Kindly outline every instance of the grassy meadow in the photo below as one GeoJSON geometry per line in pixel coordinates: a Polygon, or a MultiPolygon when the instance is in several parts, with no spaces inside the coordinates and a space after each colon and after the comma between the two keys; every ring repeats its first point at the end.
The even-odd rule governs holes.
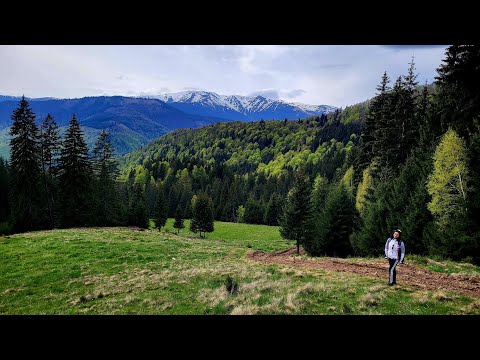
{"type": "MultiPolygon", "coordinates": [[[[0,314],[480,314],[480,301],[459,294],[441,291],[432,292],[406,286],[386,287],[384,281],[362,277],[358,275],[254,262],[246,258],[247,252],[255,250],[274,251],[290,248],[295,244],[281,239],[277,227],[215,222],[215,231],[202,239],[188,232],[188,220],[185,229],[176,235],[173,228],[173,219],[169,219],[164,231],[129,228],[83,228],[33,232],[0,237],[0,314]],[[230,275],[238,284],[238,291],[232,294],[226,290],[225,281],[230,275]]],[[[411,257],[415,263],[435,271],[448,271],[473,274],[478,272],[473,265],[436,261],[419,257],[411,257]]]]}

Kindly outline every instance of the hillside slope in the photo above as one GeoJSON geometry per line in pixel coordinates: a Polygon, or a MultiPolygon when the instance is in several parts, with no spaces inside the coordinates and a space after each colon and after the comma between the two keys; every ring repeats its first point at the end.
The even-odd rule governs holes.
{"type": "MultiPolygon", "coordinates": [[[[60,127],[66,127],[74,112],[83,127],[95,129],[99,132],[104,129],[112,133],[112,142],[118,154],[122,155],[137,148],[151,140],[178,128],[194,128],[222,120],[221,118],[187,114],[166,104],[160,100],[123,97],[118,96],[110,97],[100,96],[102,97],[89,97],[78,99],[30,100],[30,105],[36,116],[37,123],[41,123],[44,117],[49,113],[53,116],[60,127]]],[[[18,101],[14,100],[0,101],[0,131],[12,125],[10,117],[13,111],[18,105],[18,101]]],[[[4,148],[6,139],[4,135],[0,138],[0,148],[4,148]]],[[[87,138],[87,142],[92,143],[94,139],[87,138]]],[[[1,157],[7,154],[0,154],[1,157]]]]}

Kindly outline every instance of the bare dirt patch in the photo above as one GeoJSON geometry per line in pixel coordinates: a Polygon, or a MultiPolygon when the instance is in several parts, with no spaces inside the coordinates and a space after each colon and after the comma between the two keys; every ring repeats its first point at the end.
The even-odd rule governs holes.
{"type": "MultiPolygon", "coordinates": [[[[387,260],[383,261],[377,260],[367,260],[363,262],[354,261],[346,259],[330,258],[311,258],[296,255],[296,248],[286,250],[272,253],[261,251],[256,251],[248,254],[247,257],[254,261],[265,263],[272,263],[303,268],[311,268],[329,271],[354,273],[366,277],[382,279],[388,282],[388,264],[387,260]]],[[[405,284],[432,291],[444,290],[461,293],[465,295],[480,298],[480,276],[473,276],[433,272],[410,264],[404,264],[397,267],[397,286],[405,284]]],[[[305,255],[303,248],[299,254],[305,255]]]]}

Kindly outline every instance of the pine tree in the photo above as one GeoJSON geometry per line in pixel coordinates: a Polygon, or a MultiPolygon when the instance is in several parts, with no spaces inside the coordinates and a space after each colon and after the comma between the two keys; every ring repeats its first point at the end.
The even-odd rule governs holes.
{"type": "Polygon", "coordinates": [[[326,198],[328,193],[329,187],[328,180],[322,176],[318,175],[315,179],[312,194],[312,203],[314,211],[314,218],[320,218],[324,208],[326,198]]]}
{"type": "Polygon", "coordinates": [[[480,113],[480,92],[479,88],[480,78],[480,45],[476,44],[474,45],[453,45],[446,49],[446,57],[443,62],[437,70],[438,76],[436,77],[438,88],[436,117],[437,117],[436,135],[440,135],[446,132],[449,127],[456,131],[458,135],[467,141],[468,146],[469,135],[475,133],[475,125],[473,120],[479,117],[480,113]]]}
{"type": "Polygon", "coordinates": [[[245,206],[245,222],[251,224],[262,224],[263,222],[264,213],[264,209],[259,201],[258,201],[253,198],[249,198],[245,206]]]}
{"type": "Polygon", "coordinates": [[[271,226],[277,226],[278,224],[278,219],[280,207],[280,203],[278,197],[274,192],[271,196],[269,201],[266,206],[264,218],[264,223],[271,226]]]}
{"type": "Polygon", "coordinates": [[[384,244],[386,239],[385,234],[391,231],[387,224],[387,218],[389,213],[388,206],[388,199],[391,195],[392,191],[392,184],[389,182],[378,182],[373,190],[369,201],[365,202],[362,214],[363,214],[360,229],[352,235],[352,244],[356,253],[363,256],[377,256],[382,254],[384,244]]]}
{"type": "Polygon", "coordinates": [[[13,123],[10,129],[11,140],[10,141],[10,176],[12,189],[13,209],[16,231],[26,231],[31,230],[39,226],[40,218],[40,150],[39,131],[35,121],[35,115],[31,109],[27,100],[23,96],[19,104],[18,108],[14,110],[11,116],[13,123]]]}
{"type": "MultiPolygon", "coordinates": [[[[158,229],[159,230],[163,227],[165,226],[168,216],[168,206],[165,195],[163,187],[159,186],[157,190],[155,208],[155,213],[154,217],[155,225],[158,229]]],[[[179,208],[180,207],[177,207],[177,212],[179,208]]]]}
{"type": "Polygon", "coordinates": [[[177,229],[177,233],[178,235],[180,230],[185,228],[183,214],[182,216],[182,211],[179,206],[176,211],[175,220],[173,227],[176,229],[177,229]]]}
{"type": "Polygon", "coordinates": [[[10,216],[10,186],[8,164],[1,156],[0,158],[0,204],[3,206],[0,206],[0,223],[7,222],[10,216]]]}
{"type": "Polygon", "coordinates": [[[385,104],[382,112],[382,116],[378,119],[377,127],[375,137],[375,148],[374,159],[378,159],[379,167],[386,170],[382,174],[390,174],[392,169],[396,169],[399,165],[399,161],[401,142],[401,135],[399,134],[400,124],[404,119],[397,114],[401,112],[402,100],[404,96],[404,84],[400,75],[396,80],[391,92],[387,94],[385,104]]]}
{"type": "Polygon", "coordinates": [[[468,149],[469,169],[471,181],[470,184],[470,190],[466,197],[468,202],[467,207],[469,210],[468,219],[469,217],[469,224],[468,229],[474,239],[475,237],[477,244],[477,248],[475,252],[476,256],[480,258],[480,220],[478,216],[480,212],[480,123],[477,123],[478,129],[470,140],[470,145],[468,149]]]}
{"type": "Polygon", "coordinates": [[[48,212],[48,216],[50,224],[50,228],[54,228],[59,225],[58,212],[56,207],[58,187],[57,181],[58,159],[61,146],[61,141],[58,126],[53,117],[48,113],[42,124],[40,129],[41,133],[41,148],[42,166],[43,182],[48,212]]]}
{"type": "Polygon", "coordinates": [[[376,87],[377,92],[375,97],[371,101],[369,107],[369,111],[365,119],[365,124],[362,131],[361,140],[361,150],[354,171],[358,174],[362,174],[364,170],[375,157],[378,157],[381,152],[379,149],[382,141],[382,128],[385,127],[387,114],[388,99],[389,93],[391,89],[389,85],[390,80],[386,72],[384,72],[380,84],[376,87]]]}
{"type": "Polygon", "coordinates": [[[137,226],[143,228],[149,228],[149,219],[146,204],[144,191],[140,183],[135,183],[133,187],[133,193],[130,200],[129,204],[128,215],[128,224],[131,226],[137,226]]]}
{"type": "Polygon", "coordinates": [[[417,118],[417,122],[419,125],[419,145],[422,147],[430,147],[436,139],[432,135],[436,133],[433,129],[432,118],[430,111],[431,107],[429,97],[430,96],[428,87],[426,82],[419,98],[417,118]]]}
{"type": "Polygon", "coordinates": [[[145,185],[145,195],[147,210],[150,218],[155,216],[155,208],[156,200],[157,188],[155,183],[155,179],[150,175],[150,171],[147,170],[145,185]]]}
{"type": "Polygon", "coordinates": [[[350,237],[356,225],[356,217],[357,217],[353,195],[342,182],[337,186],[332,188],[327,197],[325,204],[325,208],[319,221],[318,236],[314,248],[314,255],[325,255],[344,257],[353,253],[353,249],[350,243],[350,237]]]}
{"type": "Polygon", "coordinates": [[[81,128],[75,115],[73,115],[66,132],[61,151],[59,169],[60,173],[59,178],[59,195],[61,215],[61,223],[63,227],[86,226],[92,223],[92,212],[93,207],[91,194],[92,190],[92,168],[91,163],[88,157],[88,151],[81,128]]]}
{"type": "Polygon", "coordinates": [[[98,137],[94,148],[93,167],[96,183],[96,217],[95,222],[101,226],[113,226],[120,224],[120,212],[119,195],[116,186],[116,179],[118,175],[118,170],[113,147],[110,141],[109,134],[103,130],[98,137]]]}
{"type": "Polygon", "coordinates": [[[413,57],[406,76],[404,76],[402,90],[394,115],[396,119],[397,127],[400,131],[399,135],[396,139],[398,143],[397,167],[404,163],[411,150],[418,145],[419,137],[418,124],[416,123],[418,110],[416,105],[417,101],[417,88],[418,84],[417,79],[417,75],[415,72],[415,65],[413,57]]]}
{"type": "Polygon", "coordinates": [[[433,221],[433,217],[427,208],[427,204],[432,200],[428,193],[425,185],[433,166],[431,159],[432,152],[418,148],[407,161],[398,178],[398,183],[394,188],[394,194],[392,198],[397,199],[402,206],[402,210],[396,220],[403,232],[402,237],[406,243],[410,253],[426,255],[426,240],[424,237],[425,230],[429,223],[433,221]]]}
{"type": "Polygon", "coordinates": [[[193,196],[192,201],[192,218],[190,224],[190,231],[195,232],[193,233],[199,232],[201,237],[205,237],[205,233],[214,231],[213,204],[212,200],[206,193],[201,193],[201,194],[193,196]]]}
{"type": "Polygon", "coordinates": [[[306,251],[310,252],[310,245],[313,240],[315,229],[313,221],[313,207],[311,195],[311,188],[310,183],[303,170],[300,170],[297,174],[293,188],[289,192],[283,212],[279,220],[281,236],[286,239],[296,241],[297,255],[300,251],[300,245],[303,245],[306,251]]]}
{"type": "Polygon", "coordinates": [[[58,166],[58,157],[60,153],[61,145],[61,139],[59,133],[59,129],[57,124],[54,118],[48,113],[43,123],[41,128],[42,136],[42,142],[43,160],[45,167],[47,173],[54,175],[58,166]]]}
{"type": "Polygon", "coordinates": [[[437,94],[434,99],[432,121],[435,125],[431,129],[432,136],[439,136],[450,127],[464,140],[467,147],[469,161],[468,168],[472,179],[470,189],[467,195],[469,224],[467,231],[476,242],[477,249],[475,255],[478,260],[480,252],[480,223],[478,215],[480,208],[480,145],[479,137],[480,129],[479,121],[480,117],[480,93],[478,84],[480,80],[480,45],[453,45],[447,49],[443,63],[437,70],[436,84],[437,94]]]}

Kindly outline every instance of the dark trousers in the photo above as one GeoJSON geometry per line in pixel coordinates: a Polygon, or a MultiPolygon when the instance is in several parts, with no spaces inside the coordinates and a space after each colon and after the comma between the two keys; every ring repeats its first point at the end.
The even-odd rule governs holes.
{"type": "Polygon", "coordinates": [[[390,259],[389,257],[389,283],[392,284],[396,284],[396,266],[398,265],[399,261],[398,259],[390,259]]]}

